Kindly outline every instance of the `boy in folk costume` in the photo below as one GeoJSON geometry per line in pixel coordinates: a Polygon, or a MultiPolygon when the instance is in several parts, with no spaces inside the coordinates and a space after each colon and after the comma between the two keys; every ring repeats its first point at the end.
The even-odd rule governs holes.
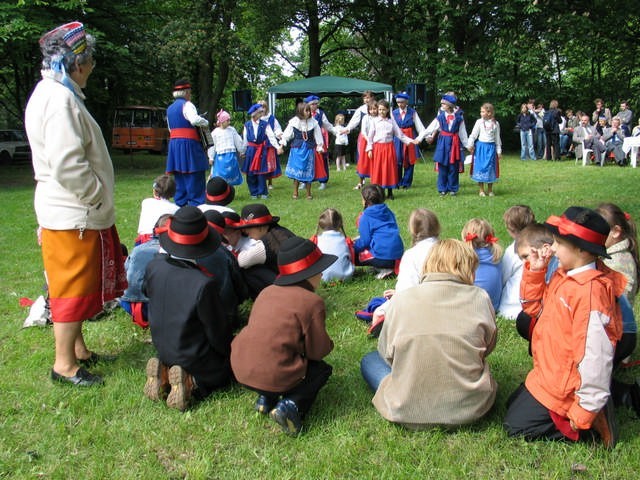
{"type": "Polygon", "coordinates": [[[252,199],[256,199],[259,197],[264,199],[268,198],[267,177],[276,170],[276,149],[277,153],[281,154],[282,150],[276,137],[272,129],[267,122],[261,119],[264,112],[262,105],[258,104],[254,104],[250,108],[248,112],[252,119],[245,123],[243,139],[247,146],[242,172],[246,174],[248,188],[252,199]],[[269,145],[275,149],[268,148],[269,145]]]}
{"type": "Polygon", "coordinates": [[[598,257],[608,257],[605,246],[610,228],[605,219],[595,211],[581,207],[569,207],[561,217],[550,216],[544,224],[553,234],[554,242],[551,249],[531,249],[524,267],[521,285],[521,299],[524,311],[532,319],[529,328],[533,366],[524,383],[510,396],[504,426],[510,436],[523,436],[527,439],[573,440],[591,439],[593,431],[600,437],[604,445],[611,448],[616,444],[617,434],[610,392],[612,369],[616,345],[622,334],[622,315],[616,298],[622,294],[626,281],[623,275],[608,268],[598,257]],[[557,257],[560,264],[547,286],[544,279],[551,254],[557,257]]]}
{"type": "Polygon", "coordinates": [[[278,266],[279,272],[274,284],[266,288],[257,298],[253,306],[247,325],[234,339],[231,353],[233,373],[239,382],[258,393],[254,409],[260,413],[269,415],[287,434],[296,436],[302,428],[302,419],[311,407],[320,389],[325,385],[332,373],[332,367],[322,359],[333,350],[333,343],[326,330],[325,322],[326,310],[323,299],[314,292],[320,283],[322,271],[336,261],[336,256],[322,253],[312,241],[293,236],[284,242],[278,254],[278,266]]]}
{"type": "Polygon", "coordinates": [[[433,136],[439,132],[434,158],[438,173],[437,188],[440,195],[444,196],[448,193],[452,196],[456,195],[459,189],[459,173],[464,171],[464,161],[463,149],[468,140],[462,109],[456,106],[457,98],[451,91],[441,98],[441,108],[437,116],[426,129],[417,138],[419,143],[425,136],[429,143],[433,142],[433,136]]]}
{"type": "MultiPolygon", "coordinates": [[[[393,118],[400,129],[406,136],[412,139],[423,132],[425,128],[415,109],[408,107],[409,95],[405,92],[400,92],[394,96],[398,107],[393,112],[393,118]]],[[[398,187],[405,189],[410,188],[413,180],[414,166],[420,155],[417,145],[411,145],[403,144],[398,138],[394,138],[394,143],[398,165],[398,187]]]]}

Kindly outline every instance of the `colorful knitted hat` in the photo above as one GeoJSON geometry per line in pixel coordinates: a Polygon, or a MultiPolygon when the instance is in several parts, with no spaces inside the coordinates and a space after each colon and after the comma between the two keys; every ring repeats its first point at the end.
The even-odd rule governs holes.
{"type": "Polygon", "coordinates": [[[42,46],[46,40],[63,32],[62,38],[65,43],[72,51],[75,55],[82,53],[86,48],[86,34],[84,28],[84,26],[81,22],[75,21],[60,26],[46,33],[40,38],[39,43],[42,46]]]}

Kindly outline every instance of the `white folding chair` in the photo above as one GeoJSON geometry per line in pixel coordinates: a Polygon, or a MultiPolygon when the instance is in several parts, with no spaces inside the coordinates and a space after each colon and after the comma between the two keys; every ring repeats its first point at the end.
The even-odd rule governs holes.
{"type": "MultiPolygon", "coordinates": [[[[586,166],[588,164],[589,154],[593,152],[593,151],[594,150],[585,148],[585,144],[583,139],[581,143],[582,147],[582,166],[586,166]]],[[[577,165],[578,160],[577,156],[575,161],[577,165]]]]}

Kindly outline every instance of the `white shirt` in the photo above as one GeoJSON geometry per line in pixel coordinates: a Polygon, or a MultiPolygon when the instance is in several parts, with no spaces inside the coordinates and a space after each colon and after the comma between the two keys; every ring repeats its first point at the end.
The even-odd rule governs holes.
{"type": "Polygon", "coordinates": [[[167,199],[147,198],[142,201],[138,229],[138,234],[153,234],[153,228],[161,215],[168,214],[174,214],[179,208],[176,204],[167,199]]]}
{"type": "Polygon", "coordinates": [[[184,118],[188,120],[193,126],[200,127],[207,127],[209,124],[208,120],[198,115],[197,110],[194,104],[189,101],[185,101],[182,111],[184,118]]]}
{"type": "Polygon", "coordinates": [[[499,156],[501,153],[501,149],[500,128],[499,124],[495,119],[485,120],[481,118],[476,121],[476,122],[466,144],[468,149],[472,148],[476,139],[482,142],[489,143],[495,143],[496,147],[496,151],[499,156]]]}
{"type": "Polygon", "coordinates": [[[400,139],[403,143],[408,144],[412,143],[412,139],[406,136],[399,128],[395,122],[390,118],[376,117],[374,121],[371,123],[367,138],[367,151],[371,151],[374,143],[389,143],[393,141],[394,136],[400,139]]]}
{"type": "Polygon", "coordinates": [[[498,313],[505,318],[512,320],[516,319],[522,308],[520,301],[520,286],[523,270],[523,263],[515,251],[515,242],[512,242],[506,249],[500,264],[502,272],[503,286],[498,313]]]}
{"type": "Polygon", "coordinates": [[[303,120],[296,116],[290,119],[283,133],[281,141],[283,146],[287,145],[288,141],[294,138],[294,128],[302,132],[313,132],[314,139],[316,144],[316,149],[321,152],[323,149],[324,140],[319,126],[316,120],[312,118],[306,119],[303,120]]]}

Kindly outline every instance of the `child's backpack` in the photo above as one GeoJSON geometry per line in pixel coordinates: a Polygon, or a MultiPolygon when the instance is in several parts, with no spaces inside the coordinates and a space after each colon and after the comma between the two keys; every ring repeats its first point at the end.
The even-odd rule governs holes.
{"type": "Polygon", "coordinates": [[[546,132],[552,132],[555,130],[556,124],[556,120],[555,111],[551,110],[546,110],[543,116],[543,127],[546,132]]]}

